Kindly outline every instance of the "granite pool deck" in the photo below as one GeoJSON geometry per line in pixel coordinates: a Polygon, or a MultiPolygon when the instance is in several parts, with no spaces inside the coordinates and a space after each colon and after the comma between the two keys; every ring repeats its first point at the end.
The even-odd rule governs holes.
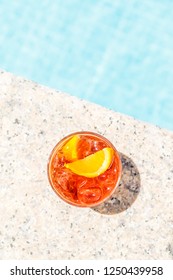
{"type": "Polygon", "coordinates": [[[173,132],[134,119],[69,95],[40,85],[1,70],[0,75],[0,220],[0,259],[78,259],[82,260],[103,259],[173,259],[173,132]],[[49,155],[52,149],[61,138],[70,133],[83,130],[97,132],[108,138],[116,147],[120,153],[123,165],[123,173],[120,185],[113,197],[99,207],[93,209],[89,208],[80,208],[69,205],[59,199],[50,187],[47,176],[47,164],[49,155]]]}

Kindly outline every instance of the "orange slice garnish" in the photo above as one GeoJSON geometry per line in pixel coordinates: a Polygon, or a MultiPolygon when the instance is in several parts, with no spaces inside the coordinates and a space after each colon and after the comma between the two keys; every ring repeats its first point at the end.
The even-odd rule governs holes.
{"type": "Polygon", "coordinates": [[[80,138],[78,135],[76,135],[72,137],[62,148],[62,152],[66,160],[72,162],[70,161],[74,161],[78,159],[77,146],[78,143],[80,138]]]}
{"type": "Polygon", "coordinates": [[[65,167],[71,170],[75,174],[90,178],[96,177],[100,175],[106,171],[109,167],[112,161],[113,157],[113,149],[107,147],[97,152],[82,159],[75,161],[74,162],[65,164],[65,167]]]}

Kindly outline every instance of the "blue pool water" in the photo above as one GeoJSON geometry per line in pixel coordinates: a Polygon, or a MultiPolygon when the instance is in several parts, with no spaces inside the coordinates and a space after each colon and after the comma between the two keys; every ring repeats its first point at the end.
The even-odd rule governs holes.
{"type": "Polygon", "coordinates": [[[173,0],[147,0],[143,1],[135,0],[102,0],[98,1],[90,0],[83,1],[79,0],[49,0],[27,1],[0,0],[0,68],[23,76],[38,82],[105,106],[119,112],[131,115],[141,120],[153,123],[166,128],[173,129],[173,0]]]}

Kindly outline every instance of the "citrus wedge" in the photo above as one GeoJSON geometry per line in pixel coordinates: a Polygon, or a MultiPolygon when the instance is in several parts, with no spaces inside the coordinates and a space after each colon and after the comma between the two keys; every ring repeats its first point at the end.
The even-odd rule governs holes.
{"type": "Polygon", "coordinates": [[[63,145],[62,151],[65,158],[67,160],[71,162],[72,161],[74,161],[78,159],[77,150],[77,145],[79,141],[79,139],[80,139],[78,135],[73,136],[64,146],[63,145]]]}
{"type": "Polygon", "coordinates": [[[113,149],[107,147],[97,152],[82,159],[75,161],[74,162],[65,164],[65,167],[69,169],[74,173],[78,175],[90,178],[93,178],[98,176],[106,171],[109,167],[112,161],[113,157],[113,149]]]}

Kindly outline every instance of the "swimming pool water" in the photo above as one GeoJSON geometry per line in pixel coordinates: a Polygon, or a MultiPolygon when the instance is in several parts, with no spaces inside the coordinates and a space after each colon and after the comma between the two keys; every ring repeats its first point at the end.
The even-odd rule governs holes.
{"type": "Polygon", "coordinates": [[[148,0],[144,1],[132,0],[113,0],[92,1],[68,0],[64,1],[58,0],[51,1],[47,0],[39,1],[32,0],[28,1],[0,0],[0,46],[0,68],[23,76],[43,84],[105,106],[116,111],[131,115],[138,119],[153,123],[169,129],[173,129],[173,0],[148,0]]]}

